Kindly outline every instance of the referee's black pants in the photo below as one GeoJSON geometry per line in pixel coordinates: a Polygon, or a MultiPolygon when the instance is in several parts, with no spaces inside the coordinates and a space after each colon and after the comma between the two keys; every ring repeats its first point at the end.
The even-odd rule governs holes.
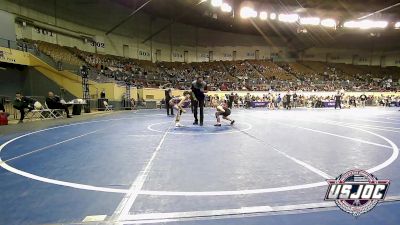
{"type": "Polygon", "coordinates": [[[338,106],[341,110],[341,101],[340,100],[336,100],[335,103],[335,110],[338,106]]]}
{"type": "Polygon", "coordinates": [[[167,111],[167,115],[174,115],[173,107],[169,104],[170,99],[166,99],[166,101],[165,106],[167,111]]]}
{"type": "Polygon", "coordinates": [[[232,109],[233,103],[234,102],[229,100],[228,103],[228,108],[231,109],[232,109]]]}
{"type": "Polygon", "coordinates": [[[198,118],[198,107],[200,108],[200,124],[203,124],[204,114],[204,99],[200,100],[197,101],[195,99],[193,102],[193,112],[195,120],[195,122],[198,122],[199,121],[198,118]]]}

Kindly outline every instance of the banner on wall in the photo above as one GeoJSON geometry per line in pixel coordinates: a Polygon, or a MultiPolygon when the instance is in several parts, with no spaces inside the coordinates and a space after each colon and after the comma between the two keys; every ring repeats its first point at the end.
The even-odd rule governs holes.
{"type": "Polygon", "coordinates": [[[26,53],[21,51],[5,48],[0,47],[0,62],[11,63],[13,64],[28,65],[30,64],[29,55],[29,53],[26,53]]]}

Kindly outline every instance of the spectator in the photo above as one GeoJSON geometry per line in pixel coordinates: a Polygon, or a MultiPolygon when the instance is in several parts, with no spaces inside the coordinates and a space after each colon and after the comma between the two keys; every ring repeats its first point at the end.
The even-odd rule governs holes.
{"type": "Polygon", "coordinates": [[[293,98],[293,108],[296,108],[297,107],[298,97],[297,93],[295,92],[294,91],[293,98]]]}
{"type": "Polygon", "coordinates": [[[233,104],[235,99],[235,96],[233,92],[228,96],[228,108],[231,109],[232,109],[233,104]]]}
{"type": "Polygon", "coordinates": [[[103,88],[100,94],[100,98],[103,99],[107,98],[106,97],[105,89],[103,88]]]}
{"type": "Polygon", "coordinates": [[[286,99],[285,106],[286,104],[286,109],[291,109],[291,93],[289,90],[286,95],[286,99]]]}
{"type": "Polygon", "coordinates": [[[361,107],[365,107],[367,99],[367,97],[364,92],[360,97],[361,105],[361,107]]]}
{"type": "Polygon", "coordinates": [[[134,110],[136,107],[136,102],[134,98],[131,98],[130,100],[131,106],[131,110],[134,110]]]}
{"type": "Polygon", "coordinates": [[[342,96],[341,91],[337,91],[337,94],[335,96],[335,110],[338,106],[341,110],[342,107],[341,106],[342,96]]]}

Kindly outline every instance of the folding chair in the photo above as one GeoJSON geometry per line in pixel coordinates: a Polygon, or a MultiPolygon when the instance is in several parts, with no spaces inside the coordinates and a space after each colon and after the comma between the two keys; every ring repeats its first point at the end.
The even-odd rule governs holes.
{"type": "Polygon", "coordinates": [[[27,112],[27,116],[28,120],[33,120],[35,118],[46,119],[53,118],[52,113],[50,109],[46,109],[42,104],[39,104],[39,107],[37,107],[34,109],[27,112]]]}
{"type": "Polygon", "coordinates": [[[103,103],[105,107],[105,111],[112,111],[113,109],[113,105],[109,105],[107,101],[104,101],[103,103]]]}
{"type": "Polygon", "coordinates": [[[56,119],[58,118],[62,118],[63,116],[63,114],[64,110],[62,109],[49,109],[46,102],[45,103],[44,110],[46,110],[50,112],[51,117],[56,119]]]}
{"type": "MultiPolygon", "coordinates": [[[[28,111],[26,115],[26,118],[31,121],[36,118],[42,119],[46,119],[46,116],[44,112],[43,114],[41,109],[36,109],[34,110],[28,111]]],[[[49,112],[48,114],[50,114],[49,112]]]]}

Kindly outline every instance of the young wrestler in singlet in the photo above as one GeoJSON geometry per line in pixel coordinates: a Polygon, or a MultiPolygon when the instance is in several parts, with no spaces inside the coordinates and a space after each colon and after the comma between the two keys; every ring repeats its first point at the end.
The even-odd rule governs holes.
{"type": "Polygon", "coordinates": [[[169,102],[170,106],[174,108],[177,112],[175,120],[175,126],[177,127],[181,127],[184,125],[180,124],[180,118],[182,113],[186,113],[186,111],[183,107],[186,101],[187,102],[190,98],[191,94],[189,91],[185,91],[183,94],[183,96],[177,97],[172,98],[169,102]]]}
{"type": "Polygon", "coordinates": [[[217,121],[217,123],[213,126],[221,126],[220,117],[222,114],[222,118],[231,122],[230,123],[232,126],[235,122],[235,120],[230,119],[229,116],[231,113],[231,111],[226,103],[221,103],[223,104],[214,104],[216,108],[217,112],[215,114],[217,121]]]}

